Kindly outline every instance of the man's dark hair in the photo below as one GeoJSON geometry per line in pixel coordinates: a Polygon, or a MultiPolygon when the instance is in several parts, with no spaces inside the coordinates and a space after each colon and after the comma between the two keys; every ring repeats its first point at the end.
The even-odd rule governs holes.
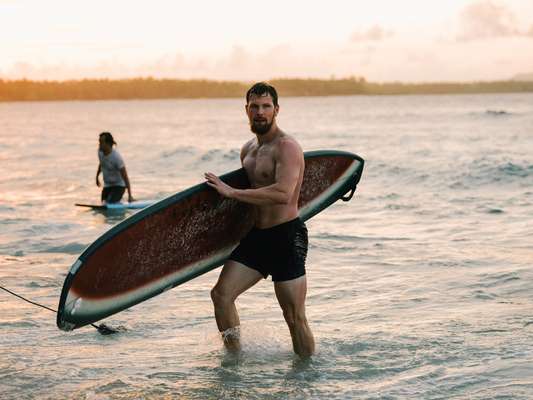
{"type": "Polygon", "coordinates": [[[252,95],[259,96],[263,96],[270,95],[273,101],[274,106],[278,106],[278,95],[276,89],[272,86],[264,82],[258,82],[253,85],[246,93],[246,101],[248,105],[251,94],[252,95]]]}
{"type": "Polygon", "coordinates": [[[112,146],[114,143],[116,146],[116,142],[115,142],[113,137],[110,132],[101,132],[99,136],[104,138],[104,141],[108,144],[112,146]]]}

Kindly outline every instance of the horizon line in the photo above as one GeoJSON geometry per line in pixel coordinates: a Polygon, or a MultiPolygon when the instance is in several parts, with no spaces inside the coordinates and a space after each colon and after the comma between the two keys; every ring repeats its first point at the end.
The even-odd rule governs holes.
{"type": "Polygon", "coordinates": [[[365,77],[352,75],[351,76],[323,78],[313,77],[275,77],[270,79],[260,80],[238,80],[224,79],[202,78],[165,78],[150,76],[142,76],[118,78],[102,77],[91,77],[71,79],[36,79],[22,78],[12,79],[0,77],[0,82],[9,83],[23,82],[42,83],[64,83],[94,81],[107,81],[112,82],[148,80],[159,81],[203,82],[248,84],[256,82],[289,81],[324,81],[328,82],[343,81],[355,81],[361,83],[385,85],[390,84],[416,85],[439,84],[470,84],[511,82],[515,83],[522,82],[533,82],[533,73],[531,74],[518,74],[517,76],[505,79],[477,80],[445,80],[423,81],[404,81],[400,80],[380,81],[369,81],[365,77]],[[527,78],[521,78],[522,75],[527,78]]]}

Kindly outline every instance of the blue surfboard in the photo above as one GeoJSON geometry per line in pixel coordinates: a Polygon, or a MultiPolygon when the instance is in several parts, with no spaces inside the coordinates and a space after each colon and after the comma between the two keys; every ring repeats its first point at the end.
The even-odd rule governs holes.
{"type": "Polygon", "coordinates": [[[141,209],[146,207],[156,202],[156,200],[138,200],[140,201],[126,202],[122,202],[102,204],[95,204],[75,203],[75,206],[89,208],[95,210],[116,210],[137,209],[141,209]]]}

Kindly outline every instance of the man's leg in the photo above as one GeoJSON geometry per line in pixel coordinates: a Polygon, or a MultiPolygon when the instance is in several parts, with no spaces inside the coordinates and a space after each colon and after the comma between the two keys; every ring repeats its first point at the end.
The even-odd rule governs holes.
{"type": "Polygon", "coordinates": [[[107,197],[109,193],[109,189],[108,187],[104,187],[101,192],[101,201],[102,203],[106,203],[107,201],[107,197]]]}
{"type": "Polygon", "coordinates": [[[284,317],[288,325],[292,339],[294,351],[301,357],[305,358],[310,356],[314,353],[315,347],[314,337],[309,327],[305,314],[305,301],[307,288],[305,275],[289,281],[275,282],[275,290],[278,301],[283,311],[284,317]]]}
{"type": "Polygon", "coordinates": [[[120,202],[122,198],[126,188],[118,186],[115,186],[111,188],[110,192],[107,197],[107,203],[116,203],[120,202]]]}
{"type": "Polygon", "coordinates": [[[228,260],[224,266],[217,282],[211,293],[211,297],[214,305],[215,317],[219,331],[223,333],[224,342],[227,348],[231,350],[237,350],[240,348],[239,343],[239,336],[237,330],[240,324],[239,317],[236,309],[235,302],[236,298],[242,293],[254,285],[264,277],[259,272],[232,260],[228,260]]]}

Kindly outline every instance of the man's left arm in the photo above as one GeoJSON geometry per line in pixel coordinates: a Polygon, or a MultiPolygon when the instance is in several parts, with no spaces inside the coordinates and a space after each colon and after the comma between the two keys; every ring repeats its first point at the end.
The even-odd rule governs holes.
{"type": "Polygon", "coordinates": [[[126,169],[125,165],[124,167],[120,168],[120,173],[126,185],[127,190],[128,194],[128,202],[132,202],[135,200],[132,196],[130,183],[126,169]]]}

